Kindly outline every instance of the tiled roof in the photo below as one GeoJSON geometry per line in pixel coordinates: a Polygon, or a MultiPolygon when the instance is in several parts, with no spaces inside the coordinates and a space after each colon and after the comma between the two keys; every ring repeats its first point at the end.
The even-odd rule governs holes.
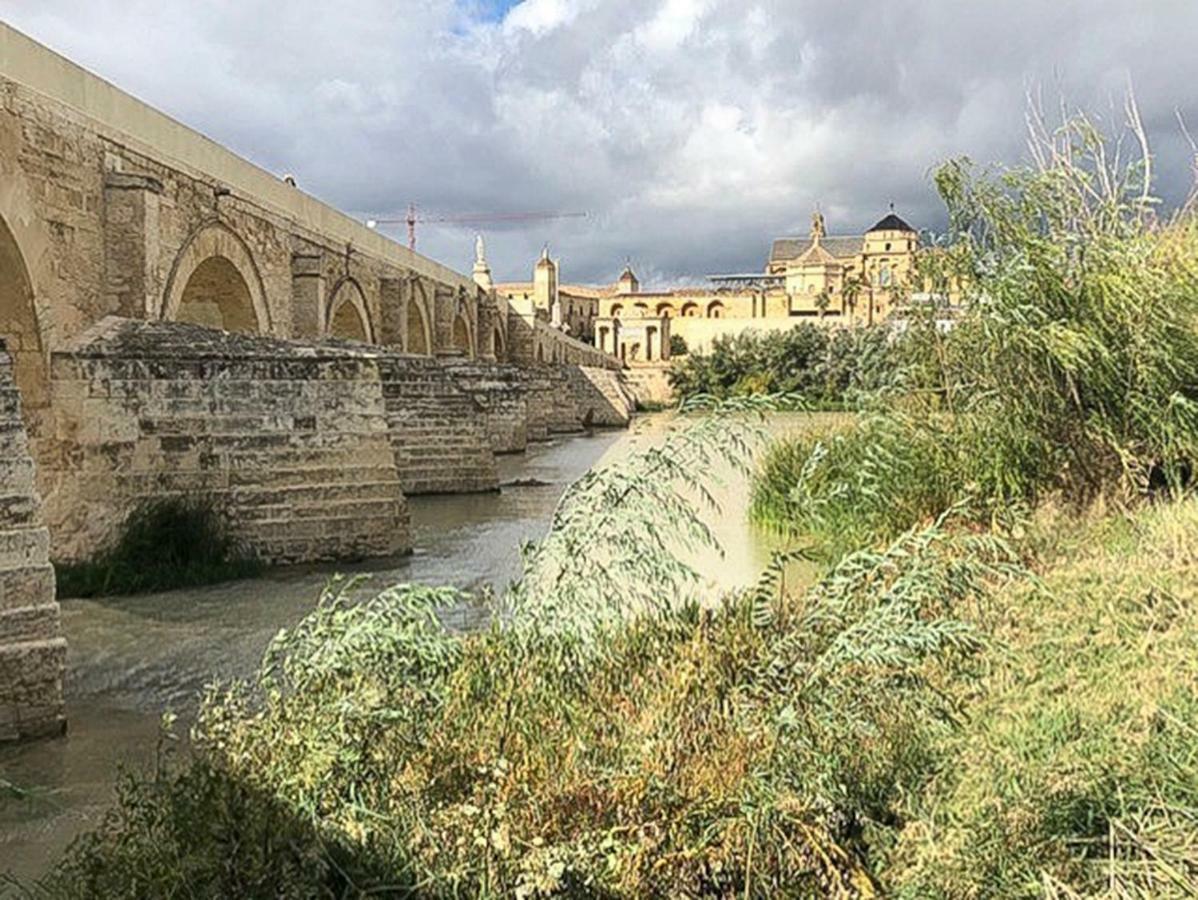
{"type": "MultiPolygon", "coordinates": [[[[851,235],[849,236],[826,236],[821,239],[821,247],[837,258],[846,258],[858,255],[863,251],[864,235],[851,235]]],[[[812,242],[809,238],[782,238],[775,240],[771,253],[770,262],[778,262],[797,259],[811,248],[812,242]]]]}
{"type": "Polygon", "coordinates": [[[892,212],[870,228],[870,232],[885,231],[901,231],[914,232],[915,230],[901,218],[892,212]]]}

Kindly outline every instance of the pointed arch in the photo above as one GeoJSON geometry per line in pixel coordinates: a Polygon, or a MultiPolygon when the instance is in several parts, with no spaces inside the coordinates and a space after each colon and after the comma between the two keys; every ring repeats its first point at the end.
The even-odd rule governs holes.
{"type": "Polygon", "coordinates": [[[404,349],[406,353],[426,356],[431,354],[432,339],[429,318],[423,292],[418,284],[414,284],[406,303],[405,332],[405,344],[404,349]]]}
{"type": "Polygon", "coordinates": [[[506,341],[501,327],[496,323],[493,329],[493,350],[495,358],[499,361],[505,361],[507,356],[506,341]]]}
{"type": "Polygon", "coordinates": [[[176,257],[165,288],[160,318],[169,321],[185,321],[241,332],[268,334],[273,330],[261,277],[251,252],[242,238],[222,222],[211,222],[194,231],[176,257]]]}
{"type": "Polygon", "coordinates": [[[473,356],[473,343],[469,324],[465,316],[459,312],[454,319],[452,335],[452,344],[454,348],[463,352],[468,356],[473,356]]]}
{"type": "Polygon", "coordinates": [[[374,332],[361,286],[354,278],[346,277],[341,280],[334,289],[327,308],[325,333],[330,336],[367,343],[374,343],[374,332]]]}

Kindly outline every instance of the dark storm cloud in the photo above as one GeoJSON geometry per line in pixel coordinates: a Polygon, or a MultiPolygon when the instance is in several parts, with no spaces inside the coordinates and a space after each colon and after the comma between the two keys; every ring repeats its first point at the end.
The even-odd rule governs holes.
{"type": "MultiPolygon", "coordinates": [[[[1025,93],[1036,85],[1103,113],[1118,105],[1130,77],[1159,154],[1160,194],[1176,201],[1189,183],[1187,148],[1176,129],[1176,109],[1198,127],[1198,102],[1189,86],[1198,81],[1198,5],[1187,0],[1135,3],[1111,0],[1020,0],[998,4],[935,0],[911,4],[793,0],[347,0],[336,2],[241,0],[0,0],[0,16],[23,30],[273,171],[295,173],[304,189],[363,217],[402,211],[411,199],[436,212],[510,212],[542,209],[587,210],[591,217],[487,230],[490,257],[500,279],[523,278],[546,239],[564,260],[567,279],[607,280],[630,255],[645,276],[670,281],[716,270],[758,270],[774,234],[805,230],[811,207],[819,201],[834,232],[866,228],[893,200],[909,220],[935,228],[942,217],[927,174],[935,162],[963,153],[980,160],[1016,161],[1022,154],[1025,93]]],[[[473,244],[469,233],[429,227],[421,235],[421,250],[460,269],[468,268],[473,244]]]]}

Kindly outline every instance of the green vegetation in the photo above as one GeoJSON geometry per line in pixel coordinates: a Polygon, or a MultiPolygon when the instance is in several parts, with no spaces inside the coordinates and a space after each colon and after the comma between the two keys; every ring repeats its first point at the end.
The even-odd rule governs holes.
{"type": "Polygon", "coordinates": [[[913,319],[905,337],[887,348],[876,390],[860,390],[857,419],[772,448],[758,474],[753,515],[782,531],[809,532],[835,551],[810,590],[784,590],[785,554],[748,591],[708,598],[677,551],[716,550],[700,512],[712,504],[703,478],[720,461],[743,466],[762,436],[754,417],[826,390],[783,368],[792,396],[758,396],[728,346],[708,387],[730,395],[656,445],[584,477],[564,495],[546,539],[525,549],[525,576],[500,599],[488,629],[460,637],[444,630],[439,611],[464,599],[456,590],[403,585],[360,603],[338,584],[300,626],[277,636],[254,679],[208,690],[186,759],[166,752],[153,774],[128,779],[105,824],[80,840],[34,894],[55,897],[627,897],[1174,898],[1198,896],[1198,500],[1184,492],[1198,444],[1198,227],[1188,215],[1156,224],[1138,166],[1117,173],[1104,166],[1096,133],[1083,120],[1038,143],[1035,168],[991,175],[954,162],[938,174],[954,230],[927,277],[964,290],[969,310],[951,333],[913,319]]]}
{"type": "Polygon", "coordinates": [[[677,334],[671,334],[669,342],[669,346],[671,357],[680,357],[685,356],[688,352],[688,346],[684,336],[677,334]]]}
{"type": "Polygon", "coordinates": [[[91,597],[140,593],[203,585],[252,576],[262,570],[261,564],[246,553],[229,533],[224,521],[211,503],[201,498],[177,497],[145,504],[131,514],[117,543],[90,562],[56,565],[59,597],[91,597]]]}
{"type": "Polygon", "coordinates": [[[1080,506],[1100,496],[1128,502],[1157,486],[1175,492],[1185,486],[1198,452],[1198,220],[1187,210],[1167,224],[1158,224],[1144,181],[1145,165],[1110,168],[1107,144],[1084,118],[1037,143],[1039,166],[998,173],[979,171],[964,160],[947,164],[935,176],[953,225],[945,248],[924,258],[927,279],[961,285],[968,310],[947,335],[917,319],[893,350],[902,376],[886,394],[870,398],[870,411],[855,427],[828,439],[807,440],[771,456],[755,497],[755,517],[765,524],[835,540],[850,519],[859,526],[851,536],[884,539],[964,498],[981,514],[994,516],[1056,496],[1080,506]]]}
{"type": "Polygon", "coordinates": [[[716,338],[710,353],[688,355],[675,362],[670,373],[671,384],[679,396],[706,395],[717,397],[786,393],[799,396],[809,408],[831,409],[853,404],[861,395],[881,389],[895,378],[887,332],[885,328],[830,329],[804,323],[782,332],[750,333],[716,338]]]}

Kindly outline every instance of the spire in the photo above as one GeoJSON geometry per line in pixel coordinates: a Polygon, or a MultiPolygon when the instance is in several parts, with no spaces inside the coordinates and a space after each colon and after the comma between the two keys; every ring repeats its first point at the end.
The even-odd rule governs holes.
{"type": "Polygon", "coordinates": [[[826,230],[824,218],[817,204],[812,216],[810,237],[813,245],[819,245],[822,238],[826,236],[826,230]]]}

